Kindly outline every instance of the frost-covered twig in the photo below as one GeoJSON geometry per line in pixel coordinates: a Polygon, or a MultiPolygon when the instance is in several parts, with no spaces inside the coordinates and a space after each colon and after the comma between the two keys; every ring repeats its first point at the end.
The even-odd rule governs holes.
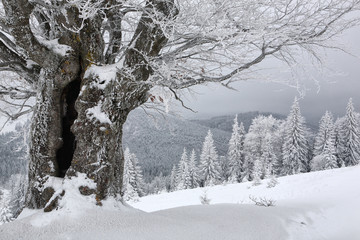
{"type": "Polygon", "coordinates": [[[264,197],[260,197],[258,198],[254,196],[250,195],[249,194],[249,199],[255,203],[255,205],[260,206],[268,207],[273,206],[275,206],[276,201],[272,199],[268,199],[264,197]]]}
{"type": "Polygon", "coordinates": [[[212,200],[208,198],[207,194],[207,190],[204,190],[202,195],[200,196],[200,200],[202,205],[209,205],[211,201],[212,200]]]}

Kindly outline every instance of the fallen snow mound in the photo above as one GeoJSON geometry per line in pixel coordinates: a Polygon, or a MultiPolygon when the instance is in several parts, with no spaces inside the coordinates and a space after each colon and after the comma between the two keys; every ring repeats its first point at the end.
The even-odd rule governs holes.
{"type": "Polygon", "coordinates": [[[101,207],[85,204],[83,209],[76,204],[76,209],[64,208],[48,213],[26,210],[22,214],[19,219],[11,223],[0,226],[0,239],[8,240],[15,239],[123,239],[131,240],[142,239],[224,239],[251,239],[268,240],[297,239],[360,240],[360,229],[358,225],[360,221],[360,166],[354,167],[303,174],[279,178],[279,184],[272,188],[267,188],[267,179],[258,186],[252,186],[252,182],[210,187],[206,189],[206,194],[210,201],[210,205],[200,205],[200,196],[204,194],[204,189],[193,189],[145,197],[136,203],[131,203],[135,207],[147,211],[148,213],[108,201],[101,207]],[[254,205],[249,196],[260,197],[275,200],[275,207],[260,207],[254,205]]]}

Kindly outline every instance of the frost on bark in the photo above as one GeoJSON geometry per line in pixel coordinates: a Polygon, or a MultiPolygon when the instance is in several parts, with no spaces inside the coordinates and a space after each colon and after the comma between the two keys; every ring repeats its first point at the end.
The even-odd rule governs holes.
{"type": "Polygon", "coordinates": [[[0,83],[0,95],[20,110],[14,114],[1,110],[5,114],[14,119],[30,111],[25,103],[32,97],[36,96],[31,133],[29,176],[29,188],[25,206],[32,208],[44,208],[48,211],[57,206],[57,202],[65,193],[50,184],[55,176],[68,180],[80,175],[93,182],[91,186],[79,186],[80,193],[86,195],[94,194],[99,205],[104,198],[120,195],[124,160],[122,149],[122,127],[130,111],[149,100],[164,102],[163,98],[149,94],[152,87],[159,87],[181,102],[177,90],[208,82],[223,83],[226,87],[236,80],[246,79],[252,67],[272,55],[287,61],[296,45],[308,50],[311,45],[323,45],[324,41],[345,28],[353,26],[355,22],[350,20],[343,22],[343,16],[359,6],[359,0],[333,1],[327,4],[322,1],[313,5],[312,0],[302,1],[241,1],[225,0],[221,3],[207,0],[189,1],[160,0],[134,1],[106,0],[101,1],[85,0],[3,0],[0,9],[0,71],[15,74],[24,85],[20,88],[0,83]]]}
{"type": "MultiPolygon", "coordinates": [[[[70,6],[64,7],[66,14],[50,14],[56,23],[65,26],[61,31],[58,27],[52,31],[46,20],[42,23],[47,36],[51,34],[58,35],[58,47],[70,47],[66,53],[53,52],[52,46],[45,44],[35,37],[29,23],[32,13],[37,17],[37,21],[41,21],[43,12],[34,9],[34,5],[25,0],[19,1],[3,1],[9,25],[9,31],[14,37],[18,45],[24,49],[36,66],[40,66],[41,70],[34,73],[37,79],[34,80],[37,94],[31,134],[29,177],[30,184],[26,202],[26,206],[32,208],[43,208],[51,210],[60,196],[54,198],[53,194],[57,191],[50,183],[51,177],[74,178],[80,173],[85,173],[87,178],[95,182],[96,188],[90,188],[86,186],[80,186],[79,190],[83,195],[95,194],[98,204],[108,196],[119,196],[121,190],[124,158],[122,150],[122,127],[130,111],[147,101],[149,85],[140,83],[149,79],[152,70],[146,63],[146,56],[157,56],[167,40],[158,24],[153,23],[154,19],[149,17],[147,12],[143,13],[134,34],[133,47],[124,53],[123,69],[117,69],[112,79],[102,79],[101,74],[104,69],[93,69],[106,63],[113,64],[119,49],[118,43],[121,39],[121,34],[115,30],[111,32],[111,46],[108,46],[105,60],[103,54],[105,45],[102,37],[103,17],[99,14],[87,19],[81,19],[77,8],[70,6]],[[68,28],[80,29],[76,32],[67,30],[68,28]]],[[[176,13],[173,4],[158,2],[149,11],[156,10],[163,15],[158,18],[158,21],[176,13]]],[[[116,22],[121,20],[119,14],[109,9],[109,23],[113,28],[116,22]]]]}

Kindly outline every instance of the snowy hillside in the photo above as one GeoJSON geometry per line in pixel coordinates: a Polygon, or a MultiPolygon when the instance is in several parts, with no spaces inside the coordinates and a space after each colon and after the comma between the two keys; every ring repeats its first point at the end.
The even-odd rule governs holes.
{"type": "MultiPolygon", "coordinates": [[[[308,173],[278,178],[279,184],[273,188],[267,188],[267,180],[263,180],[261,185],[253,187],[252,182],[222,186],[209,187],[205,189],[199,188],[143,197],[136,203],[131,203],[134,207],[148,212],[161,211],[156,213],[166,215],[172,214],[191,215],[197,207],[164,210],[184,206],[200,204],[200,196],[204,195],[204,190],[212,205],[227,203],[233,204],[234,210],[231,219],[237,218],[237,208],[241,208],[242,221],[254,221],[254,218],[263,220],[272,215],[271,225],[278,220],[290,235],[288,239],[352,239],[356,240],[360,239],[360,230],[359,226],[360,218],[360,166],[346,168],[308,173]],[[253,207],[246,204],[254,204],[248,196],[276,200],[275,207],[253,207]],[[185,213],[186,209],[190,211],[185,213]]],[[[263,230],[259,224],[257,231],[261,234],[263,230]]],[[[244,231],[253,231],[253,227],[244,231]]],[[[287,239],[285,235],[280,239],[287,239]]]]}
{"type": "Polygon", "coordinates": [[[266,180],[262,185],[254,186],[250,183],[232,184],[207,188],[207,195],[211,200],[210,205],[200,205],[199,196],[204,194],[204,189],[193,189],[140,198],[140,202],[131,205],[151,213],[117,205],[111,201],[105,202],[103,207],[94,207],[92,197],[82,197],[85,202],[78,202],[73,198],[66,199],[64,208],[48,213],[26,210],[22,214],[19,219],[14,222],[0,226],[0,240],[25,239],[123,239],[133,240],[140,239],[192,239],[200,240],[219,239],[228,240],[248,239],[271,240],[294,239],[314,240],[318,239],[337,240],[360,240],[360,209],[359,205],[360,197],[360,166],[352,167],[297,175],[279,178],[279,184],[273,188],[266,188],[266,180]],[[255,206],[249,199],[249,195],[276,200],[275,207],[265,207],[255,206]]]}

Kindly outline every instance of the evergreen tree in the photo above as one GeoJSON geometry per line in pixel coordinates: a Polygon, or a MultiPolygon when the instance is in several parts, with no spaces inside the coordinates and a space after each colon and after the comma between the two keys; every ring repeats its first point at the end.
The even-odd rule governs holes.
{"type": "Polygon", "coordinates": [[[317,156],[322,154],[329,139],[331,139],[331,141],[330,142],[335,140],[335,136],[333,118],[331,113],[327,111],[326,111],[325,115],[322,117],[319,123],[319,130],[317,135],[315,139],[314,148],[314,155],[317,156]]]}
{"type": "Polygon", "coordinates": [[[292,106],[290,113],[286,121],[286,127],[284,139],[283,150],[283,167],[282,171],[284,175],[288,175],[295,174],[302,172],[306,172],[308,168],[308,158],[307,160],[308,152],[308,145],[306,137],[307,131],[305,127],[305,119],[301,116],[299,104],[296,97],[292,106]]]}
{"type": "Polygon", "coordinates": [[[323,152],[324,159],[325,165],[325,169],[329,169],[338,168],[337,161],[335,154],[335,149],[334,140],[331,138],[329,138],[325,144],[325,146],[323,152]]]}
{"type": "Polygon", "coordinates": [[[325,115],[321,119],[319,125],[319,131],[315,139],[314,150],[314,154],[315,156],[312,163],[312,170],[318,170],[329,169],[338,167],[337,164],[335,144],[335,129],[331,112],[326,111],[325,115]]]}
{"type": "Polygon", "coordinates": [[[350,97],[346,110],[346,114],[345,119],[342,130],[343,142],[343,153],[344,161],[346,166],[352,166],[358,164],[360,160],[360,134],[359,123],[357,118],[357,114],[355,113],[352,101],[350,97]]]}
{"type": "Polygon", "coordinates": [[[6,195],[2,191],[0,187],[0,225],[3,223],[10,222],[16,219],[24,208],[25,197],[25,193],[27,188],[27,175],[21,174],[13,174],[10,178],[5,185],[8,190],[6,195]]]}
{"type": "Polygon", "coordinates": [[[227,158],[228,157],[222,156],[219,157],[220,174],[220,178],[223,183],[228,182],[230,178],[229,179],[230,175],[229,162],[227,158]]]}
{"type": "Polygon", "coordinates": [[[26,170],[28,158],[26,134],[25,134],[29,126],[28,124],[21,125],[19,124],[15,126],[15,131],[10,132],[6,133],[0,134],[0,186],[7,182],[11,177],[12,175],[16,174],[27,175],[26,170]]]}
{"type": "Polygon", "coordinates": [[[135,187],[136,185],[135,180],[136,182],[135,175],[135,168],[131,159],[132,155],[128,147],[124,152],[125,163],[124,168],[124,172],[123,191],[123,198],[126,202],[127,201],[133,200],[134,201],[138,200],[139,196],[137,191],[135,187]]]}
{"type": "Polygon", "coordinates": [[[143,189],[144,187],[144,183],[142,177],[142,172],[140,166],[138,165],[138,161],[136,155],[130,152],[129,148],[126,148],[124,152],[125,163],[124,167],[123,188],[123,197],[125,201],[130,201],[130,200],[134,201],[138,200],[138,198],[144,195],[143,189]]]}
{"type": "Polygon", "coordinates": [[[199,181],[198,170],[196,162],[196,154],[194,149],[193,149],[190,156],[189,163],[189,171],[191,186],[191,188],[195,188],[199,186],[199,181]]]}
{"type": "Polygon", "coordinates": [[[134,168],[135,166],[135,182],[136,186],[135,187],[137,192],[140,197],[144,196],[144,182],[143,177],[142,170],[139,164],[139,160],[138,159],[134,153],[131,154],[131,158],[134,168]]]}
{"type": "Polygon", "coordinates": [[[177,170],[175,165],[174,165],[171,172],[170,179],[170,191],[175,191],[177,188],[177,170]]]}
{"type": "Polygon", "coordinates": [[[337,165],[340,169],[340,167],[345,167],[345,163],[344,162],[345,158],[344,153],[345,152],[344,149],[345,147],[343,139],[344,137],[342,133],[342,129],[344,124],[345,124],[345,117],[341,117],[343,118],[339,118],[335,121],[334,128],[334,133],[335,139],[334,141],[335,153],[337,160],[337,165]]]}
{"type": "Polygon", "coordinates": [[[207,186],[214,185],[218,183],[220,179],[219,169],[220,171],[220,169],[218,161],[218,155],[216,149],[214,145],[214,142],[211,131],[209,130],[207,135],[203,144],[202,152],[200,156],[200,171],[203,184],[203,186],[207,186]]]}
{"type": "Polygon", "coordinates": [[[228,158],[229,162],[229,168],[230,172],[229,173],[230,181],[233,182],[241,182],[242,178],[243,171],[244,157],[244,148],[245,130],[243,124],[238,125],[237,115],[236,114],[234,121],[231,138],[229,142],[228,158]]]}
{"type": "Polygon", "coordinates": [[[179,164],[177,176],[177,188],[178,190],[187,189],[191,188],[191,181],[187,153],[186,149],[184,148],[182,156],[180,161],[179,164]]]}
{"type": "Polygon", "coordinates": [[[148,194],[159,194],[167,190],[168,176],[163,176],[162,172],[160,172],[159,176],[157,176],[149,183],[145,184],[146,192],[148,194]]]}

